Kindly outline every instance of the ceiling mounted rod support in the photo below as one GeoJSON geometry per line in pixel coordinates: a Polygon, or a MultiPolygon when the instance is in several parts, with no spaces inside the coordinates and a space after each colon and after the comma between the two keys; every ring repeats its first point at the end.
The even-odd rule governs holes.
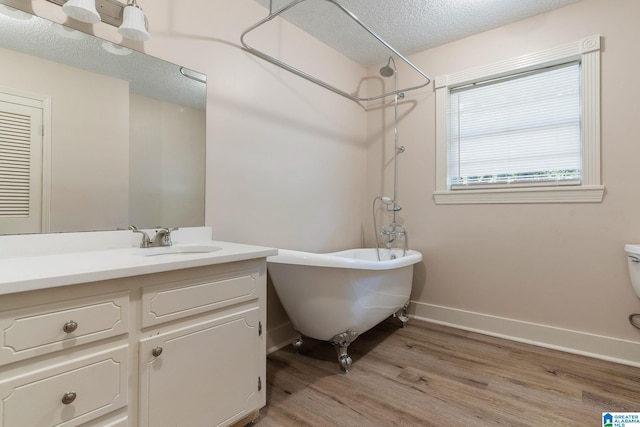
{"type": "Polygon", "coordinates": [[[431,78],[422,71],[404,56],[367,26],[355,15],[335,0],[324,0],[334,5],[342,12],[366,31],[401,60],[407,64],[418,73],[425,78],[426,82],[422,84],[410,87],[395,90],[371,97],[359,97],[348,93],[338,88],[296,68],[249,45],[245,40],[245,36],[256,29],[299,4],[308,0],[295,0],[274,12],[270,8],[269,15],[255,24],[246,29],[242,34],[240,40],[245,50],[269,62],[339,95],[358,103],[376,100],[410,91],[419,89],[424,87],[431,83],[431,78]]]}

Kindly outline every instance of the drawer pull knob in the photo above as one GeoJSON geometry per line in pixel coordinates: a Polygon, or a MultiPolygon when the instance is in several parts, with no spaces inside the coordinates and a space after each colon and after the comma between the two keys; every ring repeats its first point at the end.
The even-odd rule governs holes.
{"type": "Polygon", "coordinates": [[[75,392],[68,392],[64,394],[62,398],[62,403],[66,405],[71,404],[75,400],[77,395],[76,394],[75,392]]]}
{"type": "Polygon", "coordinates": [[[162,354],[163,350],[163,348],[161,347],[157,347],[152,350],[152,354],[154,357],[158,357],[162,354]]]}
{"type": "Polygon", "coordinates": [[[72,320],[67,322],[66,322],[63,327],[63,331],[66,333],[70,333],[75,332],[78,326],[78,323],[72,320]]]}

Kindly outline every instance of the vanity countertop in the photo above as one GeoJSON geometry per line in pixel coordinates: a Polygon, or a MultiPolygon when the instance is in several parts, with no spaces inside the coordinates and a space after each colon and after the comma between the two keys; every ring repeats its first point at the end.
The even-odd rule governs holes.
{"type": "Polygon", "coordinates": [[[186,253],[158,256],[145,256],[146,252],[161,249],[157,248],[142,249],[134,248],[81,251],[41,255],[0,258],[0,295],[118,278],[239,261],[277,255],[277,249],[265,247],[210,240],[170,247],[181,248],[211,246],[219,249],[213,252],[186,253]]]}

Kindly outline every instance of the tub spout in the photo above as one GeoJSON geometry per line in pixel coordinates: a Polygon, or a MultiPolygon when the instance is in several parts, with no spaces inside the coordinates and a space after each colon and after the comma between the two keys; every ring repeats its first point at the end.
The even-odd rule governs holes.
{"type": "Polygon", "coordinates": [[[357,332],[347,330],[346,332],[338,334],[333,337],[330,342],[336,350],[341,369],[342,371],[346,373],[349,371],[352,361],[351,357],[347,354],[347,349],[351,342],[353,342],[358,336],[357,332]]]}
{"type": "Polygon", "coordinates": [[[395,223],[391,223],[388,228],[382,227],[381,233],[386,239],[386,249],[392,249],[393,245],[397,238],[401,238],[404,242],[405,251],[407,247],[407,233],[403,226],[399,224],[395,223]]]}

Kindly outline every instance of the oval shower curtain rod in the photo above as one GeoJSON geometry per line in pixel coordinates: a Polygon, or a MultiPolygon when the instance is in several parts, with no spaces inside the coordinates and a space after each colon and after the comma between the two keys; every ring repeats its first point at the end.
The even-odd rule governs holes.
{"type": "Polygon", "coordinates": [[[241,36],[241,42],[245,50],[271,63],[297,75],[307,80],[346,98],[358,103],[376,100],[425,87],[431,82],[430,78],[410,61],[368,27],[355,15],[335,0],[319,0],[328,2],[334,5],[388,49],[395,55],[426,79],[425,83],[419,85],[391,91],[377,96],[369,97],[360,97],[352,95],[298,69],[276,58],[248,45],[244,39],[247,34],[249,33],[295,6],[309,0],[295,0],[274,12],[270,9],[268,16],[245,30],[241,36]]]}

